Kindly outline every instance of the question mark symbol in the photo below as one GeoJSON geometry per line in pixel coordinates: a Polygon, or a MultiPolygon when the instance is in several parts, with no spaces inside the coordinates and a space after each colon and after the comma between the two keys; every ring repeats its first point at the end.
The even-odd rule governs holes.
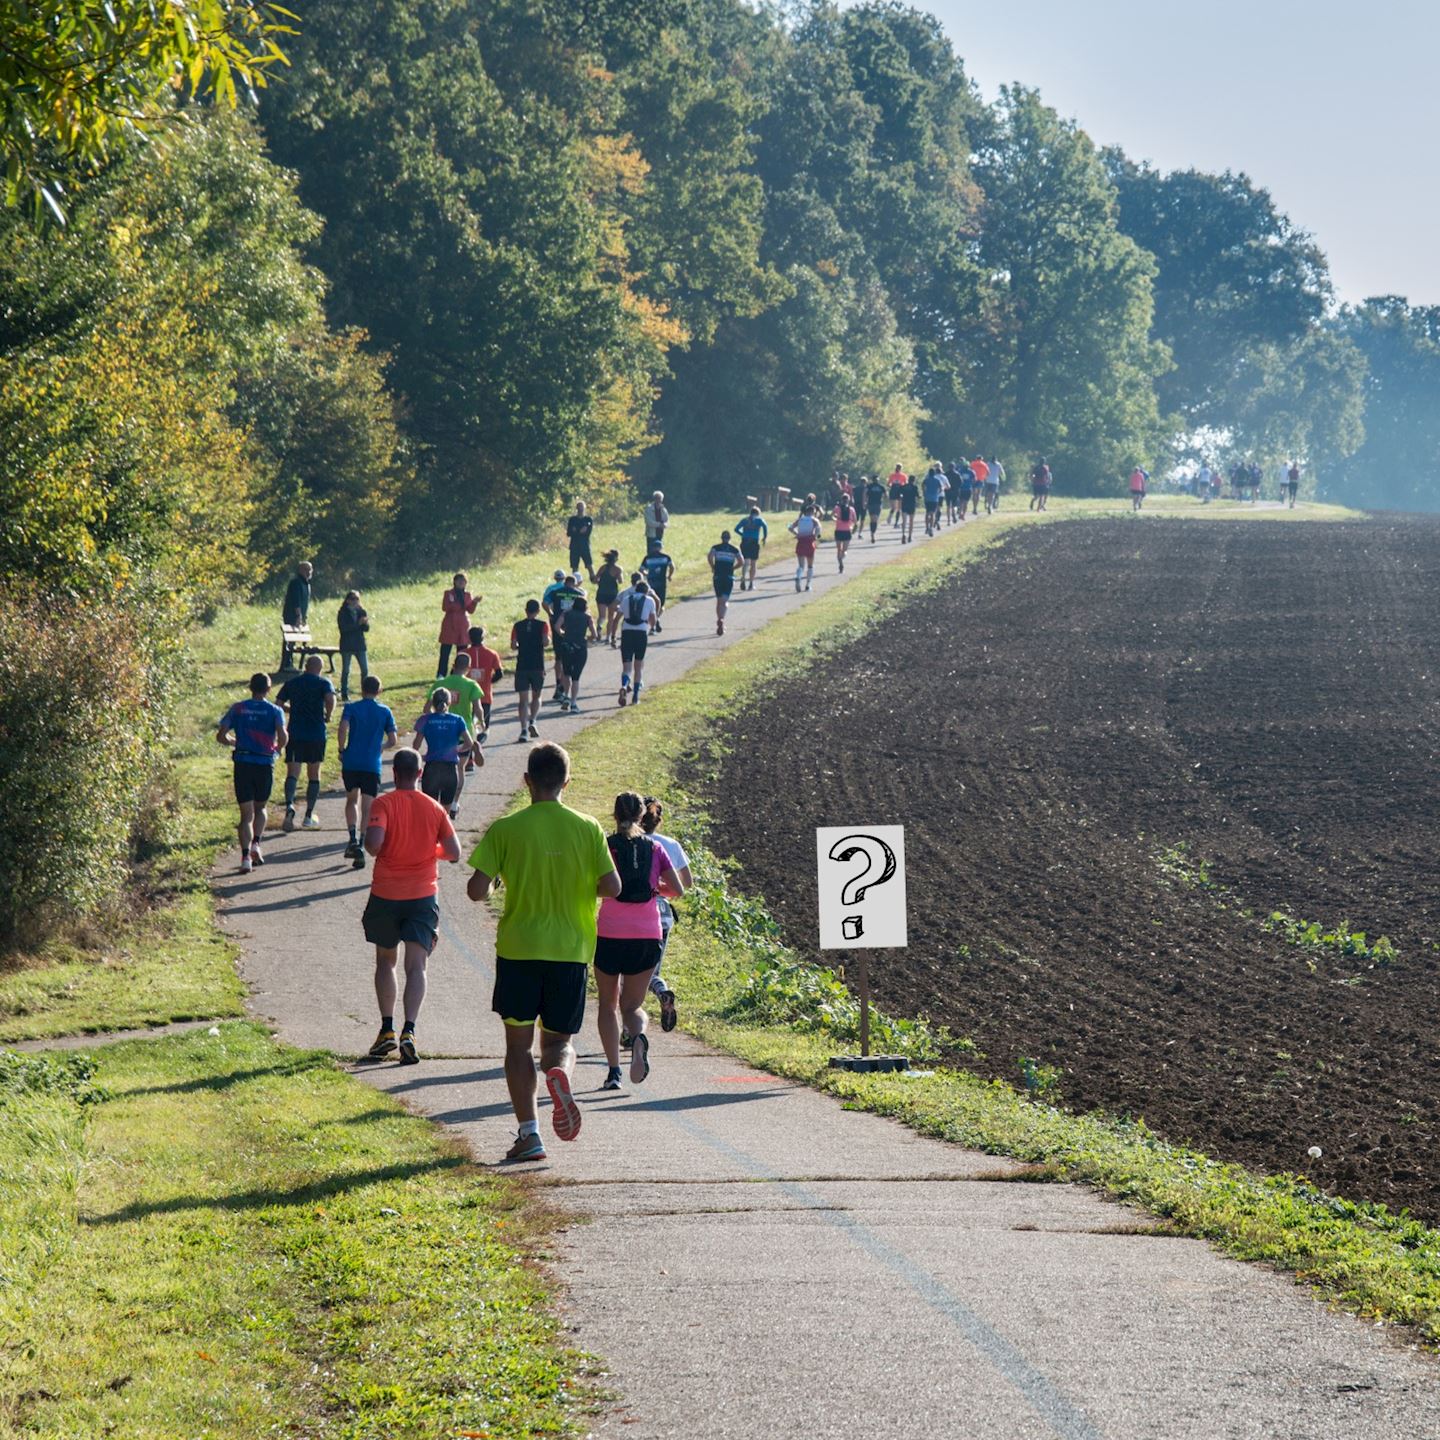
{"type": "MultiPolygon", "coordinates": [[[[896,872],[895,856],[892,848],[877,836],[866,834],[854,834],[838,839],[830,849],[828,858],[843,863],[861,856],[865,861],[864,868],[845,882],[841,892],[841,903],[846,908],[860,904],[868,890],[887,882],[896,872]]],[[[842,921],[842,935],[851,941],[863,936],[863,917],[857,914],[844,917],[842,921]]]]}

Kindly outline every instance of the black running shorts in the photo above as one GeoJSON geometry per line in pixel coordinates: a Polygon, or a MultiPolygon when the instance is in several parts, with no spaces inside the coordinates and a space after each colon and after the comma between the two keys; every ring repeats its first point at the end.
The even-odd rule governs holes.
{"type": "Polygon", "coordinates": [[[274,774],[271,764],[237,761],[234,765],[234,794],[239,803],[254,803],[263,805],[271,796],[274,774]]]}
{"type": "Polygon", "coordinates": [[[342,782],[347,793],[357,792],[373,798],[379,794],[381,774],[364,771],[345,769],[342,772],[342,782]]]}
{"type": "Polygon", "coordinates": [[[530,1025],[537,1020],[546,1031],[567,1036],[577,1034],[583,1027],[588,970],[584,963],[538,960],[519,960],[497,957],[491,1009],[507,1024],[530,1025]]]}
{"type": "Polygon", "coordinates": [[[645,974],[660,963],[663,947],[662,940],[628,938],[618,939],[598,937],[594,960],[596,970],[611,976],[645,974]]]}
{"type": "Polygon", "coordinates": [[[284,759],[288,763],[319,763],[323,761],[326,753],[326,740],[312,741],[296,740],[292,738],[287,742],[284,759]]]}
{"type": "Polygon", "coordinates": [[[368,942],[382,948],[393,949],[406,941],[422,944],[428,952],[433,951],[438,932],[439,913],[437,899],[433,895],[410,899],[390,899],[372,894],[362,915],[363,934],[368,942]]]}
{"type": "Polygon", "coordinates": [[[421,779],[421,791],[447,808],[455,802],[459,789],[460,777],[459,764],[452,762],[427,760],[424,766],[421,779]]]}
{"type": "Polygon", "coordinates": [[[514,674],[514,685],[517,692],[544,689],[547,674],[544,669],[534,670],[516,670],[514,674]]]}
{"type": "Polygon", "coordinates": [[[647,630],[622,628],[620,651],[622,661],[644,660],[648,641],[648,634],[647,630]]]}

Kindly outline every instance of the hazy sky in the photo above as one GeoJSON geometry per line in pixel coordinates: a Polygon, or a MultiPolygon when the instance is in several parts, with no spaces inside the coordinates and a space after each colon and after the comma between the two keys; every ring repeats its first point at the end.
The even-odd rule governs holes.
{"type": "Polygon", "coordinates": [[[1077,119],[1098,144],[1118,143],[1132,156],[1168,169],[1238,170],[1268,189],[1296,225],[1311,232],[1327,253],[1340,299],[1399,292],[1418,304],[1440,304],[1440,202],[1436,151],[1440,141],[1440,86],[1434,75],[1440,51],[1440,0],[1210,0],[1181,4],[1163,0],[913,0],[941,18],[969,72],[990,99],[1001,83],[1016,81],[1039,88],[1048,104],[1077,119]]]}

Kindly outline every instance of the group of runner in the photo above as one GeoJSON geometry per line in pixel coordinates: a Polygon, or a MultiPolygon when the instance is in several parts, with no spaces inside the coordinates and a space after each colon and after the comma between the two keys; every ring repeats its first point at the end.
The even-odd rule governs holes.
{"type": "MultiPolygon", "coordinates": [[[[1258,504],[1261,498],[1264,481],[1264,470],[1255,460],[1236,460],[1226,471],[1203,460],[1197,470],[1183,485],[1205,504],[1221,499],[1228,479],[1232,499],[1258,504]]],[[[1276,466],[1277,500],[1292,509],[1296,505],[1301,477],[1300,463],[1293,458],[1276,466]]]]}

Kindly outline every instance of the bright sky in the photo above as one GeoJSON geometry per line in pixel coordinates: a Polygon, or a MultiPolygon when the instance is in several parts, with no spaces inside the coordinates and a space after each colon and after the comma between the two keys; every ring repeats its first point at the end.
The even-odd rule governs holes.
{"type": "Polygon", "coordinates": [[[1241,170],[1267,189],[1296,225],[1312,233],[1329,256],[1336,291],[1343,301],[1396,292],[1419,304],[1440,304],[1440,187],[1436,183],[1435,147],[1440,137],[1440,87],[1433,74],[1440,47],[1440,0],[1142,0],[913,0],[941,18],[969,73],[991,100],[1002,82],[1018,81],[1039,89],[1049,105],[1078,120],[1098,145],[1114,143],[1163,169],[1241,170]]]}

